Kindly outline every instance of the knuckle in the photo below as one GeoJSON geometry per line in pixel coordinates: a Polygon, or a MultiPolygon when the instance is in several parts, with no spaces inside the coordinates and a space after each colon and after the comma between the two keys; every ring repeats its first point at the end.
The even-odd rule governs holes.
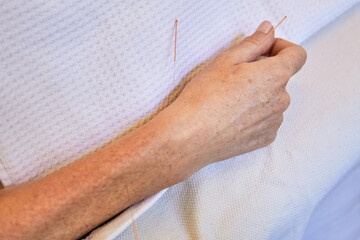
{"type": "Polygon", "coordinates": [[[286,91],[282,94],[281,106],[283,111],[287,110],[287,109],[289,106],[291,101],[290,96],[286,91]]]}
{"type": "Polygon", "coordinates": [[[295,51],[292,51],[288,56],[288,62],[287,60],[288,70],[290,74],[289,78],[290,77],[295,74],[301,69],[305,62],[307,57],[307,53],[306,53],[305,49],[298,45],[296,45],[291,48],[295,51]]]}
{"type": "Polygon", "coordinates": [[[277,136],[277,130],[273,132],[270,137],[270,141],[271,143],[274,142],[277,136]]]}
{"type": "Polygon", "coordinates": [[[281,90],[281,92],[276,91],[275,96],[272,101],[272,106],[274,110],[274,112],[278,113],[282,113],[282,112],[286,111],[290,104],[290,98],[289,94],[285,91],[281,90]]]}
{"type": "Polygon", "coordinates": [[[271,130],[276,131],[279,129],[283,121],[283,114],[279,114],[275,116],[273,122],[271,130]]]}
{"type": "Polygon", "coordinates": [[[283,122],[284,118],[283,114],[280,115],[279,124],[279,128],[283,122]]]}
{"type": "Polygon", "coordinates": [[[277,119],[276,127],[276,131],[279,129],[283,121],[283,117],[281,113],[281,117],[279,117],[278,121],[277,119]]]}
{"type": "Polygon", "coordinates": [[[246,42],[253,44],[256,44],[254,45],[259,46],[261,42],[255,35],[256,34],[249,36],[244,39],[243,41],[246,42]]]}
{"type": "Polygon", "coordinates": [[[274,131],[265,138],[265,146],[267,146],[274,142],[277,136],[277,132],[275,131],[274,131]]]}
{"type": "Polygon", "coordinates": [[[269,131],[271,131],[276,132],[280,127],[283,121],[283,114],[278,114],[274,116],[271,124],[269,127],[269,131]]]}
{"type": "Polygon", "coordinates": [[[300,62],[305,62],[307,58],[307,53],[305,49],[299,45],[297,45],[298,49],[298,53],[299,59],[302,61],[300,62]]]}

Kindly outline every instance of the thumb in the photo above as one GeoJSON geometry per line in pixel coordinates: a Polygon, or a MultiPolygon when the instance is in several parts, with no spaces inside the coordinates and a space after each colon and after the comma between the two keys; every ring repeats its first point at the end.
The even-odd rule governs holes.
{"type": "Polygon", "coordinates": [[[268,21],[265,21],[260,24],[255,32],[250,36],[246,37],[243,41],[229,49],[231,58],[234,64],[253,61],[258,57],[262,55],[268,51],[274,43],[274,30],[263,43],[262,41],[266,38],[267,35],[273,28],[272,24],[268,21]]]}

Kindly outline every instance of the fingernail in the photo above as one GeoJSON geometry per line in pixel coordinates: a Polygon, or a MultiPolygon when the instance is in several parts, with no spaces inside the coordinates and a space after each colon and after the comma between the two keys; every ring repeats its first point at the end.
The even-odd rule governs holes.
{"type": "Polygon", "coordinates": [[[268,21],[263,21],[259,26],[256,31],[262,32],[264,33],[268,33],[272,27],[272,24],[268,21]]]}

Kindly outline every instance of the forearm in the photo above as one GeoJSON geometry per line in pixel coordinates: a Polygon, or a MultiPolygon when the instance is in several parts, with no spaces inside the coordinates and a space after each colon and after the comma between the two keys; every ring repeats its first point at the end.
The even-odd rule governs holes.
{"type": "Polygon", "coordinates": [[[176,121],[171,114],[161,113],[155,119],[136,131],[111,143],[99,150],[39,180],[1,190],[0,195],[0,204],[1,208],[0,215],[0,238],[9,239],[13,238],[26,239],[66,239],[79,237],[132,204],[160,190],[175,184],[185,179],[201,167],[201,164],[193,164],[193,159],[188,152],[182,152],[180,146],[187,136],[185,129],[181,129],[182,135],[177,132],[176,121]]]}
{"type": "Polygon", "coordinates": [[[306,58],[306,53],[301,47],[280,39],[275,40],[273,32],[261,45],[254,44],[254,38],[260,43],[267,35],[267,31],[271,29],[271,23],[263,22],[255,33],[249,38],[223,52],[189,83],[174,103],[141,128],[128,135],[109,144],[103,148],[46,177],[39,180],[6,189],[0,191],[0,239],[66,239],[79,237],[96,226],[132,204],[162,189],[182,181],[206,165],[254,150],[269,145],[275,138],[283,118],[282,114],[289,105],[291,99],[284,88],[290,77],[302,67],[306,58]],[[270,53],[269,58],[251,62],[264,53],[270,53]]]}

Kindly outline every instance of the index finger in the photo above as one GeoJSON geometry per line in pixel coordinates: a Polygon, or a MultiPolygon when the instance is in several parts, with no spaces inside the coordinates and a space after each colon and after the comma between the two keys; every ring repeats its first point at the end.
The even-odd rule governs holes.
{"type": "Polygon", "coordinates": [[[290,76],[294,75],[296,73],[301,69],[305,62],[307,57],[306,51],[300,46],[291,42],[287,41],[283,39],[276,39],[276,40],[270,53],[270,57],[268,59],[264,59],[267,60],[276,61],[280,63],[284,66],[284,70],[288,72],[290,76]]]}

